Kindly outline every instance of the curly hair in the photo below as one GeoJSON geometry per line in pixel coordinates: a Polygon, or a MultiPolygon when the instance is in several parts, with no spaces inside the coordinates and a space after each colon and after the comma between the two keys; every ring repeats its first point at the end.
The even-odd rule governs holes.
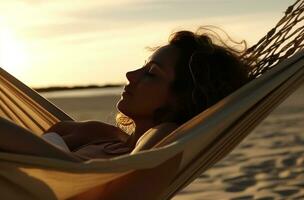
{"type": "MultiPolygon", "coordinates": [[[[208,108],[239,88],[250,80],[249,75],[249,66],[247,66],[241,55],[246,51],[246,41],[238,42],[233,41],[223,30],[216,27],[208,26],[199,27],[196,32],[186,31],[179,31],[172,34],[169,38],[168,44],[177,47],[180,51],[177,63],[174,67],[175,71],[175,78],[171,86],[171,91],[176,95],[177,99],[176,105],[170,105],[157,109],[154,114],[154,118],[155,124],[166,122],[174,122],[178,124],[182,124],[204,110],[208,108]],[[228,40],[223,41],[216,29],[220,30],[227,36],[228,40]],[[242,45],[244,49],[240,50],[238,48],[230,46],[229,42],[239,46],[242,45]]],[[[132,120],[120,113],[116,118],[117,125],[120,127],[126,127],[132,125],[132,120]]]]}

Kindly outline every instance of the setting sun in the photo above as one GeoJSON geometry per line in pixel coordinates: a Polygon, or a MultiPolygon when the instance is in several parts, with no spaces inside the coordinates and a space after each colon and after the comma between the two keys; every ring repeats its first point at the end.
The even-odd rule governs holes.
{"type": "Polygon", "coordinates": [[[27,59],[26,52],[25,52],[21,42],[17,40],[13,33],[8,29],[6,29],[2,28],[0,34],[0,61],[1,67],[2,67],[8,71],[13,74],[21,74],[24,69],[24,65],[25,65],[27,59]]]}

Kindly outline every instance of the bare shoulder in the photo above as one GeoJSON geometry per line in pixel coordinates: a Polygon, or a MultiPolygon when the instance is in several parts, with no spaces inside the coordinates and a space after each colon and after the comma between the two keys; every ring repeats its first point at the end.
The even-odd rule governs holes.
{"type": "Polygon", "coordinates": [[[137,152],[143,150],[149,149],[151,148],[159,142],[177,128],[178,128],[178,125],[174,123],[162,123],[150,129],[143,134],[138,141],[134,150],[133,151],[133,152],[137,152]]]}

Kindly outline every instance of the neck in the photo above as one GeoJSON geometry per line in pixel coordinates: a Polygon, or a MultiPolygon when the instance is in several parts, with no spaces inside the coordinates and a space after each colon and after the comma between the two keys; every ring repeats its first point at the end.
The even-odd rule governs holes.
{"type": "Polygon", "coordinates": [[[137,120],[133,120],[135,124],[135,131],[132,133],[127,141],[128,146],[131,146],[129,147],[134,148],[136,144],[136,143],[141,136],[148,130],[154,126],[154,124],[152,120],[150,119],[135,119],[137,120]]]}

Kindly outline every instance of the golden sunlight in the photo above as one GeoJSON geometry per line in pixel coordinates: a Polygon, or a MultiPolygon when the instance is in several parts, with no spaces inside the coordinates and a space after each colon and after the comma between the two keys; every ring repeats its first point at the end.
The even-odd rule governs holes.
{"type": "Polygon", "coordinates": [[[0,28],[0,66],[5,69],[9,72],[13,74],[22,74],[25,65],[27,60],[27,57],[21,42],[17,40],[13,33],[8,29],[4,28],[0,28]]]}

